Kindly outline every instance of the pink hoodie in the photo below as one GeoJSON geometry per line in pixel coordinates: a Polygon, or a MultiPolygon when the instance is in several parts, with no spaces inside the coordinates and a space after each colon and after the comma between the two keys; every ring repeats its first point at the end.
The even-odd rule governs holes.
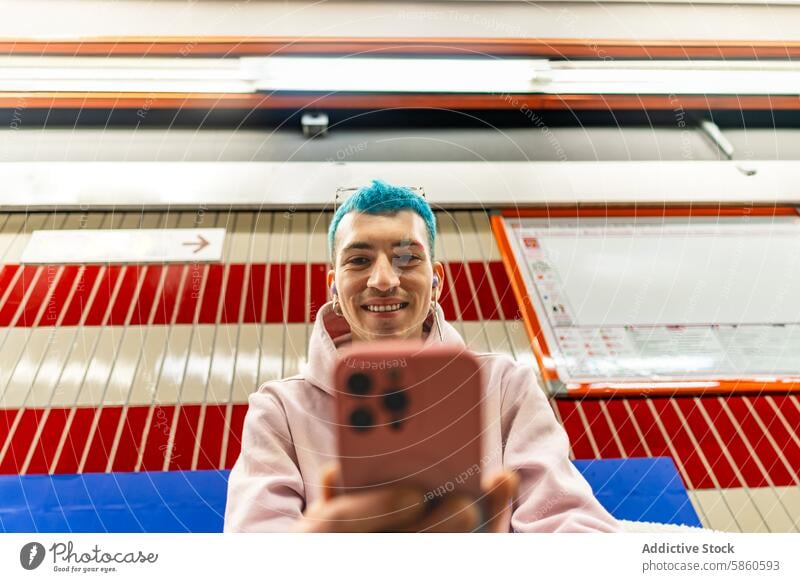
{"type": "MultiPolygon", "coordinates": [[[[225,532],[246,532],[289,531],[306,507],[319,497],[321,470],[328,463],[337,460],[334,426],[334,391],[330,383],[337,348],[351,342],[350,331],[344,318],[335,316],[329,302],[319,311],[309,344],[308,364],[302,374],[279,381],[267,382],[251,395],[243,429],[241,453],[230,474],[225,521],[225,532]]],[[[588,484],[568,460],[568,437],[556,420],[545,396],[537,385],[533,370],[506,355],[478,354],[486,383],[486,427],[484,439],[483,475],[504,467],[518,471],[520,485],[509,523],[509,531],[545,532],[618,531],[616,520],[595,499],[588,484]]],[[[433,317],[426,322],[426,343],[443,342],[465,345],[459,334],[444,318],[439,307],[442,340],[433,317]]]]}

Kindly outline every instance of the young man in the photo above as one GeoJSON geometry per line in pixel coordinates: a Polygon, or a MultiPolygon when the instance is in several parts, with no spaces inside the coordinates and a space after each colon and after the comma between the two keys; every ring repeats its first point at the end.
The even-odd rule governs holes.
{"type": "Polygon", "coordinates": [[[450,496],[430,508],[423,501],[423,493],[407,487],[384,487],[364,493],[332,495],[337,478],[333,387],[330,382],[337,349],[350,343],[398,339],[422,339],[428,344],[443,342],[465,345],[456,330],[445,321],[437,301],[444,278],[443,264],[433,260],[436,220],[427,202],[408,189],[377,182],[358,191],[336,211],[328,233],[333,267],[326,277],[333,299],[319,310],[309,344],[308,364],[302,374],[276,382],[268,382],[251,395],[243,432],[241,453],[230,475],[225,522],[225,531],[580,531],[617,531],[617,522],[598,504],[588,485],[568,460],[568,440],[536,382],[534,372],[505,355],[481,354],[486,417],[482,482],[486,494],[481,501],[450,496]]]}

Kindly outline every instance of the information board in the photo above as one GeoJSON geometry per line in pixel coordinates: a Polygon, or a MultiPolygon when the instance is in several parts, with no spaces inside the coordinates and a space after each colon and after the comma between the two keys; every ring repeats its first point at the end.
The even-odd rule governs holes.
{"type": "Polygon", "coordinates": [[[782,391],[796,389],[800,371],[800,216],[793,211],[777,214],[633,216],[497,216],[495,229],[518,287],[531,330],[538,340],[537,355],[553,390],[585,394],[592,391],[706,391],[765,390],[782,391]]]}

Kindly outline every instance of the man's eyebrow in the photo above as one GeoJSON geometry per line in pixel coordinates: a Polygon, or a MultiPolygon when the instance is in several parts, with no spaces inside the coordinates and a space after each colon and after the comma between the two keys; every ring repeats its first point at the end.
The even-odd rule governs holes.
{"type": "Polygon", "coordinates": [[[402,239],[404,240],[397,241],[392,244],[393,247],[406,247],[413,246],[420,247],[424,249],[424,245],[418,241],[413,239],[402,239]]]}
{"type": "Polygon", "coordinates": [[[343,248],[341,252],[345,253],[352,250],[373,250],[374,246],[368,242],[364,242],[356,241],[343,248]]]}
{"type": "MultiPolygon", "coordinates": [[[[374,245],[365,241],[355,241],[342,249],[342,252],[345,253],[354,250],[374,250],[374,245]]],[[[392,243],[392,247],[411,247],[409,246],[418,247],[424,250],[424,245],[418,241],[413,239],[402,239],[404,240],[399,240],[392,243]]]]}

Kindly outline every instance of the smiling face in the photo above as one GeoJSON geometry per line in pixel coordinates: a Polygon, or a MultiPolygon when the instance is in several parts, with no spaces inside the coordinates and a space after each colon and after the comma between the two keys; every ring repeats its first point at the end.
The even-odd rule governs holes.
{"type": "Polygon", "coordinates": [[[421,339],[423,324],[429,312],[431,301],[441,287],[445,270],[440,262],[431,262],[427,229],[424,221],[417,213],[410,210],[402,210],[393,214],[371,214],[351,212],[344,216],[337,230],[335,243],[334,270],[329,271],[327,279],[329,289],[335,280],[341,310],[351,329],[354,341],[370,341],[378,339],[421,339]],[[432,288],[433,274],[438,276],[440,282],[437,288],[432,288]]]}

